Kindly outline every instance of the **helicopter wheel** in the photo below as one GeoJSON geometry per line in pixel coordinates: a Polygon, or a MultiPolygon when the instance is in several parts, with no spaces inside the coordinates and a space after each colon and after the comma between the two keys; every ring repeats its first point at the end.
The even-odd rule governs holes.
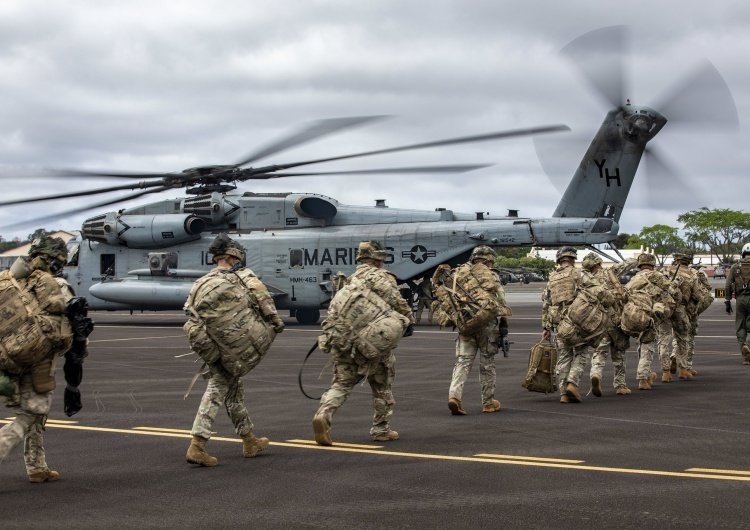
{"type": "Polygon", "coordinates": [[[295,317],[299,324],[306,325],[312,325],[317,324],[320,318],[320,309],[315,309],[305,308],[303,309],[297,309],[295,312],[295,317]]]}

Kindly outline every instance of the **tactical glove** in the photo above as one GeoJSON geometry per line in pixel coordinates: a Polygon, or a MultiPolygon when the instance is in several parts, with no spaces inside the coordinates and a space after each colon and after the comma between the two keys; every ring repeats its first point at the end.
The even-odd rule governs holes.
{"type": "Polygon", "coordinates": [[[77,387],[67,385],[64,392],[64,411],[67,416],[70,417],[74,415],[82,409],[81,396],[80,392],[77,387]]]}
{"type": "Polygon", "coordinates": [[[415,324],[409,324],[405,330],[403,334],[403,337],[408,337],[413,335],[415,324]]]}
{"type": "Polygon", "coordinates": [[[725,302],[726,308],[726,312],[731,315],[733,312],[731,302],[730,300],[726,300],[725,302]]]}

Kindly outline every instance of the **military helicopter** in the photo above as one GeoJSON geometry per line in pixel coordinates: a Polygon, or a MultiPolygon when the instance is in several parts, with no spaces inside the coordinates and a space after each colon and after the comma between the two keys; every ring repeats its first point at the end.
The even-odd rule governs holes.
{"type": "MultiPolygon", "coordinates": [[[[97,215],[84,221],[65,270],[68,280],[94,310],[158,310],[181,309],[194,281],[213,267],[207,248],[217,233],[224,231],[247,248],[246,262],[272,292],[278,309],[288,309],[300,324],[315,324],[333,295],[332,276],[339,271],[349,274],[354,270],[356,249],[361,240],[379,240],[387,250],[386,268],[407,285],[429,273],[440,263],[462,263],[476,245],[505,246],[589,246],[614,240],[619,231],[618,222],[646,144],[667,124],[667,118],[652,108],[622,103],[618,94],[615,106],[606,116],[551,217],[525,218],[512,211],[506,216],[492,216],[481,213],[459,213],[442,207],[432,211],[388,208],[383,202],[370,207],[345,205],[328,196],[309,193],[259,193],[236,190],[238,182],[293,176],[343,173],[289,172],[294,168],[336,160],[463,143],[542,134],[567,130],[565,126],[557,125],[472,136],[283,164],[250,166],[257,161],[304,142],[372,121],[374,117],[339,118],[315,123],[230,165],[200,166],[173,173],[65,170],[64,175],[103,177],[138,181],[126,185],[0,202],[0,206],[99,194],[122,190],[140,190],[125,196],[88,206],[93,210],[145,195],[184,187],[188,195],[97,215]]],[[[354,174],[465,171],[480,167],[476,165],[359,170],[346,172],[354,174]]],[[[574,46],[589,46],[585,35],[574,46]]],[[[79,212],[72,210],[52,217],[79,212]]]]}

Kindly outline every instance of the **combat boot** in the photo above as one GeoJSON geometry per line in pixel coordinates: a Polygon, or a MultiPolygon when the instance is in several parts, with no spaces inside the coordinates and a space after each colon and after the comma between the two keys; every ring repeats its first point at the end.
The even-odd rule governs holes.
{"type": "Polygon", "coordinates": [[[256,456],[261,452],[268,447],[270,443],[269,439],[265,437],[258,438],[251,432],[242,437],[243,455],[246,458],[251,458],[256,456]]]}
{"type": "Polygon", "coordinates": [[[688,369],[686,369],[680,368],[678,376],[680,380],[692,380],[693,376],[688,369]]]}
{"type": "Polygon", "coordinates": [[[698,375],[698,374],[697,370],[696,370],[689,366],[688,371],[694,376],[698,375]]]}
{"type": "Polygon", "coordinates": [[[482,413],[493,413],[501,410],[501,404],[498,400],[494,399],[489,403],[483,405],[482,413]]]}
{"type": "Polygon", "coordinates": [[[330,434],[330,427],[327,420],[322,416],[315,416],[313,420],[313,428],[315,441],[318,445],[327,446],[332,446],[333,444],[330,434]]]}
{"type": "Polygon", "coordinates": [[[650,379],[638,379],[639,383],[638,388],[640,390],[651,390],[652,388],[651,384],[649,380],[650,379]]]}
{"type": "Polygon", "coordinates": [[[388,431],[381,433],[376,434],[372,436],[373,441],[381,442],[398,440],[399,436],[398,432],[392,430],[388,430],[388,431]]]}
{"type": "Polygon", "coordinates": [[[452,415],[466,415],[467,413],[463,408],[460,400],[456,398],[450,398],[448,404],[450,410],[452,415]]]}
{"type": "Polygon", "coordinates": [[[206,452],[205,447],[208,440],[200,436],[194,435],[186,454],[186,459],[188,463],[197,464],[201,466],[212,467],[218,464],[217,458],[213,457],[206,452]]]}
{"type": "Polygon", "coordinates": [[[568,382],[565,388],[565,393],[571,403],[581,403],[582,399],[577,386],[574,383],[568,382]]]}
{"type": "Polygon", "coordinates": [[[593,395],[600,397],[602,396],[601,383],[600,378],[597,376],[592,376],[591,379],[591,387],[593,395]]]}
{"type": "Polygon", "coordinates": [[[560,403],[570,403],[570,401],[567,395],[566,394],[562,394],[560,397],[560,403]]]}
{"type": "Polygon", "coordinates": [[[661,379],[662,383],[669,383],[673,380],[671,380],[671,375],[670,371],[666,370],[662,372],[662,377],[661,379]]]}
{"type": "Polygon", "coordinates": [[[743,344],[741,348],[741,352],[744,358],[743,359],[743,364],[746,365],[750,365],[750,348],[747,344],[743,344]]]}
{"type": "Polygon", "coordinates": [[[625,385],[620,385],[616,387],[616,394],[619,395],[627,395],[631,394],[631,390],[625,385]]]}
{"type": "Polygon", "coordinates": [[[59,480],[60,476],[58,472],[53,470],[47,469],[47,470],[39,472],[28,474],[29,482],[34,483],[53,482],[59,480]]]}

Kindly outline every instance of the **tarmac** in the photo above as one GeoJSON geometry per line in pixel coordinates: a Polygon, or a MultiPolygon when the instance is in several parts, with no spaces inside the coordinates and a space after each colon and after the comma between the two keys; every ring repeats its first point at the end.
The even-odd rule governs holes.
{"type": "MultiPolygon", "coordinates": [[[[62,412],[62,371],[45,434],[48,465],[62,474],[60,482],[31,485],[26,478],[20,446],[0,466],[0,499],[2,528],[231,528],[616,528],[750,528],[746,507],[750,494],[750,366],[743,366],[734,334],[734,318],[725,314],[723,301],[718,300],[701,316],[694,366],[700,372],[693,381],[656,382],[652,391],[637,391],[635,344],[627,353],[629,396],[614,395],[611,364],[605,368],[604,395],[598,398],[589,393],[580,404],[560,404],[557,396],[530,392],[521,387],[531,346],[541,338],[541,284],[505,286],[511,308],[509,357],[497,356],[497,398],[503,403],[501,412],[482,415],[477,362],[463,392],[467,416],[452,416],[446,404],[454,357],[454,332],[424,323],[396,351],[395,411],[391,426],[401,434],[398,441],[377,443],[369,437],[372,409],[370,387],[358,385],[333,420],[333,447],[316,446],[310,424],[318,403],[302,395],[297,379],[303,359],[319,333],[319,326],[303,326],[286,317],[287,326],[261,364],[245,377],[245,398],[258,435],[271,438],[271,446],[257,458],[243,459],[240,443],[225,412],[220,410],[208,451],[220,460],[216,468],[201,468],[185,462],[191,427],[206,382],[199,380],[186,399],[182,399],[198,366],[181,328],[185,317],[179,312],[98,312],[84,369],[83,411],[68,419],[62,412]]],[[[306,393],[318,397],[331,381],[326,355],[315,351],[301,373],[306,393]]],[[[580,389],[589,392],[587,376],[580,389]]],[[[13,416],[8,408],[3,423],[13,416]]]]}

